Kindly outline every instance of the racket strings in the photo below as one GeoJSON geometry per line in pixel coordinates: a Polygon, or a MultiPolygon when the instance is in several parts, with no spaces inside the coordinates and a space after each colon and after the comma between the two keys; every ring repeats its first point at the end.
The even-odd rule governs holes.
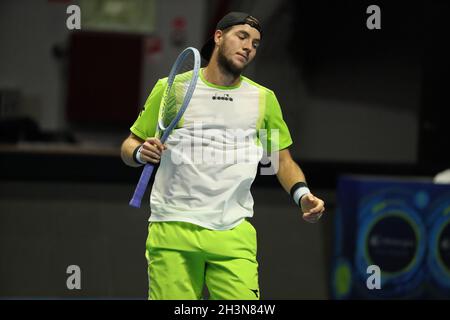
{"type": "Polygon", "coordinates": [[[188,86],[192,79],[193,75],[192,69],[194,69],[195,61],[193,54],[191,54],[183,60],[183,61],[178,67],[172,82],[167,85],[161,106],[161,110],[159,128],[161,132],[160,136],[176,117],[184,99],[188,86]]]}
{"type": "MultiPolygon", "coordinates": [[[[191,99],[195,89],[200,69],[200,65],[201,61],[200,54],[197,49],[190,47],[184,50],[178,57],[173,66],[169,75],[166,88],[161,103],[159,113],[157,136],[160,138],[164,144],[168,136],[181,119],[191,99]]],[[[129,204],[134,207],[139,208],[143,197],[155,167],[152,163],[147,163],[144,168],[132,198],[129,204]]]]}

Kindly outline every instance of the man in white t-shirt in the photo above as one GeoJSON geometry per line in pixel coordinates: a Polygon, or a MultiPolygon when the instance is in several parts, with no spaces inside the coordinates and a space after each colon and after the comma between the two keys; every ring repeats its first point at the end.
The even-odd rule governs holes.
{"type": "Polygon", "coordinates": [[[264,149],[269,155],[278,155],[278,167],[277,176],[281,184],[299,206],[304,219],[309,222],[316,222],[324,211],[324,202],[309,191],[302,171],[291,157],[288,148],[293,142],[282,116],[281,109],[274,92],[241,75],[246,66],[254,59],[261,39],[261,28],[257,19],[245,13],[232,12],[220,19],[213,37],[203,46],[201,54],[210,63],[200,71],[200,77],[193,96],[180,124],[172,133],[164,145],[155,136],[160,103],[167,79],[159,79],[145,104],[143,111],[130,129],[131,133],[122,146],[122,159],[129,166],[141,166],[147,162],[160,163],[152,189],[150,201],[151,211],[146,256],[148,260],[149,299],[202,299],[203,285],[207,285],[211,299],[259,299],[258,268],[256,257],[256,231],[247,219],[253,216],[253,200],[250,191],[264,149]]]}

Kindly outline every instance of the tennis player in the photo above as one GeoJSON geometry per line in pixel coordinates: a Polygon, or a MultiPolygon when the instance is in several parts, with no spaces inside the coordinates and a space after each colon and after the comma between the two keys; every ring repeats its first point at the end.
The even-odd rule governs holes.
{"type": "Polygon", "coordinates": [[[237,154],[248,154],[248,150],[264,150],[270,155],[278,155],[278,166],[277,177],[285,190],[290,193],[305,220],[312,223],[318,221],[324,211],[324,202],[312,194],[308,188],[303,172],[291,157],[288,147],[293,143],[274,92],[244,77],[242,73],[256,56],[263,32],[258,20],[247,13],[231,12],[219,21],[214,34],[201,50],[202,57],[208,61],[208,65],[200,70],[200,76],[193,96],[180,124],[172,133],[164,145],[155,136],[158,114],[166,79],[160,79],[151,92],[140,115],[131,128],[131,134],[123,143],[121,153],[123,161],[129,166],[138,167],[148,162],[160,165],[155,177],[150,199],[151,213],[146,247],[149,281],[149,299],[202,299],[204,284],[208,289],[210,299],[260,299],[258,272],[256,230],[247,220],[253,215],[253,200],[249,189],[256,175],[261,152],[255,161],[235,161],[237,154]],[[205,153],[217,155],[205,162],[205,153]],[[240,139],[233,138],[233,132],[238,132],[240,139]],[[222,162],[216,159],[229,159],[222,162]]]}

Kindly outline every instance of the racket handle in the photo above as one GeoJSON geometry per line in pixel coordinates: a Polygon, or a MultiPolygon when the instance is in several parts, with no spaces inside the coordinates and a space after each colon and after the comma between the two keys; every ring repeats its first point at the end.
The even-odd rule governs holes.
{"type": "Polygon", "coordinates": [[[146,190],[154,169],[154,165],[152,164],[147,163],[144,168],[141,174],[139,181],[137,185],[133,196],[129,203],[129,205],[136,208],[140,208],[141,204],[141,201],[146,190]]]}

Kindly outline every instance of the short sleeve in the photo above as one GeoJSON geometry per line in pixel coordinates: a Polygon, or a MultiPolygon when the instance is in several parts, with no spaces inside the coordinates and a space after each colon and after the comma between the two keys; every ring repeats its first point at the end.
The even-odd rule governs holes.
{"type": "Polygon", "coordinates": [[[288,147],[293,143],[288,127],[283,118],[281,108],[279,103],[275,95],[272,91],[268,90],[267,89],[265,99],[265,105],[263,125],[263,129],[266,130],[264,135],[260,135],[260,140],[265,139],[266,143],[263,142],[263,146],[266,146],[267,153],[275,152],[284,149],[288,147]]]}
{"type": "Polygon", "coordinates": [[[160,79],[155,85],[145,103],[143,108],[135,122],[130,129],[131,132],[140,138],[144,140],[150,137],[154,137],[156,132],[160,105],[166,83],[166,79],[160,79]]]}

